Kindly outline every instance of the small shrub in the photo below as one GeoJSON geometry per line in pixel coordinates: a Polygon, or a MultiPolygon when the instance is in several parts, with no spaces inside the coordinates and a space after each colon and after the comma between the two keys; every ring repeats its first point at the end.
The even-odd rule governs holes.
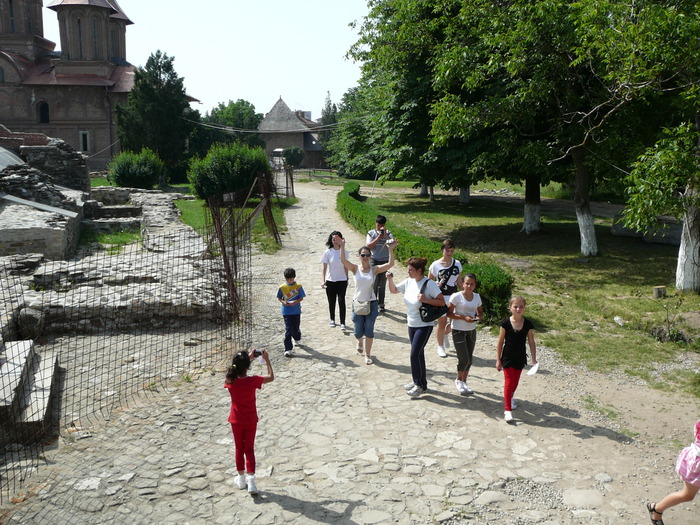
{"type": "Polygon", "coordinates": [[[514,279],[509,273],[497,265],[489,263],[482,263],[480,264],[471,264],[463,265],[463,273],[472,273],[477,276],[478,286],[477,292],[481,295],[484,311],[484,322],[491,323],[497,322],[508,316],[508,303],[512,294],[514,279]]]}
{"type": "Polygon", "coordinates": [[[239,142],[225,145],[217,144],[213,145],[204,159],[194,158],[189,163],[188,178],[197,197],[206,201],[209,197],[226,193],[239,191],[249,187],[254,183],[256,178],[262,176],[269,178],[271,173],[269,161],[264,151],[260,148],[252,148],[239,142]]]}
{"type": "Polygon", "coordinates": [[[160,159],[157,154],[148,148],[143,148],[140,153],[136,153],[129,151],[124,151],[113,157],[108,166],[108,179],[113,186],[130,187],[145,189],[152,189],[160,180],[164,172],[164,164],[160,159]]]}

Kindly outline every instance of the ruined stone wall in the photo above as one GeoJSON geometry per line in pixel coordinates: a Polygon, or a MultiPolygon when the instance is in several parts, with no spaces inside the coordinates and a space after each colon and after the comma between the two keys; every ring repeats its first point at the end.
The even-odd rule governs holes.
{"type": "Polygon", "coordinates": [[[29,165],[50,176],[54,184],[90,193],[90,183],[89,170],[86,156],[76,151],[63,140],[51,139],[48,145],[42,146],[20,146],[20,153],[29,165]]]}

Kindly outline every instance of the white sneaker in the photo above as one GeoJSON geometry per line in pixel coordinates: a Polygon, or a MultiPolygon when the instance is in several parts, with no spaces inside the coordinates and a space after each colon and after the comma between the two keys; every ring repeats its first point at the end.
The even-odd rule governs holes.
{"type": "Polygon", "coordinates": [[[329,327],[335,327],[336,325],[334,320],[330,320],[329,323],[329,327]]]}
{"type": "Polygon", "coordinates": [[[464,391],[463,393],[467,395],[470,395],[474,393],[473,391],[466,382],[463,382],[464,391]]]}
{"type": "Polygon", "coordinates": [[[288,350],[284,352],[284,356],[287,357],[292,357],[293,355],[293,354],[292,350],[288,350]]]}
{"type": "Polygon", "coordinates": [[[421,394],[425,392],[425,390],[419,386],[418,385],[414,385],[413,389],[412,389],[406,393],[411,397],[415,398],[420,396],[421,394]]]}
{"type": "Polygon", "coordinates": [[[341,324],[340,327],[342,330],[346,330],[347,328],[345,324],[341,324]]]}
{"type": "Polygon", "coordinates": [[[416,385],[412,382],[404,385],[404,389],[408,391],[412,390],[416,385]]]}
{"type": "Polygon", "coordinates": [[[445,347],[443,346],[438,345],[437,350],[438,355],[443,358],[447,357],[446,350],[445,352],[445,347]]]}
{"type": "Polygon", "coordinates": [[[515,399],[511,399],[511,410],[516,410],[518,407],[518,405],[515,399]]]}
{"type": "Polygon", "coordinates": [[[465,393],[464,386],[465,385],[463,381],[456,379],[455,382],[455,386],[457,390],[460,394],[464,394],[465,393]]]}
{"type": "Polygon", "coordinates": [[[237,474],[234,479],[234,482],[237,487],[242,490],[247,488],[247,484],[244,475],[237,474]]]}
{"type": "Polygon", "coordinates": [[[257,495],[258,491],[255,483],[255,479],[254,475],[247,474],[249,475],[246,476],[247,486],[248,492],[252,495],[257,495]]]}
{"type": "Polygon", "coordinates": [[[511,411],[505,411],[504,414],[504,418],[506,422],[510,422],[514,419],[513,418],[511,411]]]}

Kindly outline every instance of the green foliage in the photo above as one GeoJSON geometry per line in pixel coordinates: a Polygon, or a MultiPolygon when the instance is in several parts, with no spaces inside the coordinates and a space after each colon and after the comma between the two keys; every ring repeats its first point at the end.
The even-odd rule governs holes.
{"type": "Polygon", "coordinates": [[[107,167],[108,171],[108,180],[112,185],[122,187],[129,187],[147,189],[151,189],[162,180],[164,171],[164,164],[154,151],[144,147],[139,154],[129,151],[123,151],[112,158],[107,167]]]}
{"type": "Polygon", "coordinates": [[[700,188],[700,166],[698,162],[698,142],[700,135],[692,124],[686,123],[675,128],[664,130],[664,137],[646,151],[633,166],[633,170],[627,177],[629,198],[624,217],[626,226],[642,231],[655,227],[657,215],[674,215],[679,221],[687,210],[700,204],[700,200],[693,188],[700,188]]]}
{"type": "Polygon", "coordinates": [[[117,133],[123,150],[139,151],[143,148],[149,148],[156,152],[169,170],[176,167],[185,157],[187,150],[187,141],[194,128],[194,123],[183,118],[189,111],[189,103],[184,87],[184,79],[178,76],[173,67],[174,58],[158,51],[149,57],[145,67],[136,70],[133,87],[125,104],[116,106],[117,133]]]}
{"type": "Polygon", "coordinates": [[[207,145],[207,150],[215,143],[241,142],[251,147],[264,147],[265,142],[258,133],[243,132],[237,130],[257,130],[260,123],[263,119],[263,113],[256,113],[254,104],[239,98],[236,102],[229,100],[228,104],[220,103],[202,118],[202,122],[220,128],[230,128],[225,130],[208,127],[203,127],[197,130],[197,134],[204,134],[207,145]]]}
{"type": "Polygon", "coordinates": [[[291,146],[293,147],[288,147],[283,150],[282,154],[284,161],[285,166],[289,168],[296,169],[300,167],[305,155],[304,151],[300,147],[296,146],[291,146]]]}
{"type": "Polygon", "coordinates": [[[118,255],[122,250],[123,246],[141,241],[141,229],[127,229],[120,231],[104,233],[86,229],[82,229],[80,233],[79,244],[84,246],[91,245],[95,245],[100,250],[104,250],[111,255],[118,255]]]}
{"type": "MultiPolygon", "coordinates": [[[[484,315],[486,323],[499,320],[506,315],[508,302],[512,294],[514,279],[510,274],[495,264],[489,263],[468,264],[466,253],[456,251],[454,257],[462,263],[465,273],[474,273],[477,277],[479,284],[479,292],[484,303],[484,315]]],[[[382,211],[366,201],[359,193],[360,185],[356,182],[347,182],[337,196],[337,208],[342,217],[357,230],[364,233],[374,228],[376,215],[382,211]]],[[[441,243],[415,234],[402,227],[391,225],[390,230],[399,243],[395,250],[397,260],[407,260],[411,257],[424,257],[431,261],[442,257],[441,243]]]]}
{"type": "Polygon", "coordinates": [[[264,151],[260,148],[252,148],[239,142],[226,145],[214,145],[204,159],[193,158],[190,162],[188,173],[188,178],[197,197],[206,200],[208,197],[230,192],[236,192],[251,186],[257,177],[270,177],[271,173],[269,161],[264,151]]]}

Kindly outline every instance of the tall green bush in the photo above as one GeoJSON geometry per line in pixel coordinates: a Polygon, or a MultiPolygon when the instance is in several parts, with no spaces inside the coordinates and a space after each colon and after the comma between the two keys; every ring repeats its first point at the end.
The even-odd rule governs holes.
{"type": "MultiPolygon", "coordinates": [[[[463,273],[475,273],[479,284],[478,291],[484,304],[484,321],[488,323],[497,321],[505,317],[508,312],[508,302],[511,296],[514,280],[512,276],[498,265],[489,263],[468,264],[466,252],[455,252],[454,257],[463,263],[463,273]]],[[[376,215],[382,211],[368,203],[364,202],[364,198],[360,195],[360,185],[356,182],[348,182],[337,196],[337,208],[342,217],[354,228],[362,233],[374,228],[376,215]]],[[[411,257],[424,257],[431,261],[442,257],[441,242],[419,236],[403,228],[391,225],[390,229],[394,236],[400,241],[395,252],[397,260],[406,260],[411,257]]]]}
{"type": "Polygon", "coordinates": [[[211,196],[238,191],[250,187],[254,182],[256,178],[261,176],[269,178],[271,174],[269,161],[264,151],[260,148],[252,148],[241,143],[232,143],[227,145],[216,144],[210,148],[209,152],[203,159],[195,158],[190,161],[188,172],[188,178],[197,197],[201,199],[206,199],[211,196]]]}
{"type": "Polygon", "coordinates": [[[115,186],[139,188],[144,189],[151,189],[160,181],[161,177],[164,173],[164,163],[155,152],[148,148],[143,148],[140,153],[136,153],[129,151],[124,151],[114,156],[107,166],[108,172],[108,179],[111,184],[115,186]]]}

